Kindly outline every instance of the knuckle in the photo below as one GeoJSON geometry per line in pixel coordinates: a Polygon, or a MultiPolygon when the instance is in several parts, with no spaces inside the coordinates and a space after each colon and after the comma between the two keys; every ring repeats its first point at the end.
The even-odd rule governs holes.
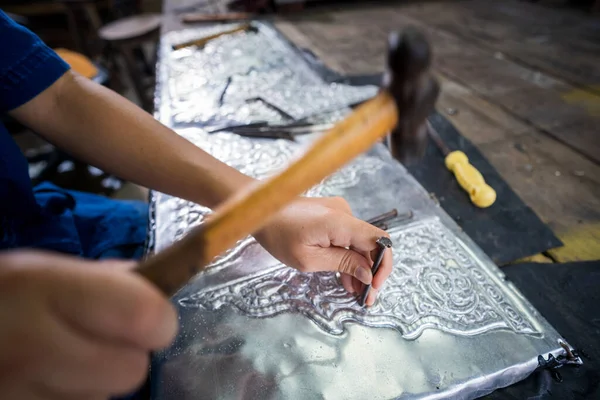
{"type": "Polygon", "coordinates": [[[340,211],[338,209],[334,208],[327,208],[324,212],[326,217],[328,218],[332,218],[339,214],[340,211]]]}
{"type": "Polygon", "coordinates": [[[339,196],[334,196],[333,195],[332,200],[341,205],[346,204],[348,204],[347,203],[343,197],[339,196]]]}
{"type": "Polygon", "coordinates": [[[351,252],[350,251],[346,251],[341,258],[339,264],[338,268],[339,272],[351,275],[353,275],[357,266],[357,264],[353,262],[353,257],[351,252]]]}
{"type": "Polygon", "coordinates": [[[337,196],[338,197],[334,197],[333,199],[338,207],[346,211],[351,211],[350,205],[349,204],[343,197],[337,196]]]}

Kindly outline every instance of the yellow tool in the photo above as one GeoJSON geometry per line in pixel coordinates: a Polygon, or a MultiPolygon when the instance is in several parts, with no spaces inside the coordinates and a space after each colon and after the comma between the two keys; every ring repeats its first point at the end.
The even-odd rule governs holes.
{"type": "Polygon", "coordinates": [[[453,172],[459,184],[469,195],[472,203],[481,208],[486,208],[492,205],[496,199],[496,191],[486,183],[481,173],[470,163],[466,154],[459,150],[451,151],[444,143],[428,121],[427,125],[429,135],[440,149],[445,157],[445,164],[448,169],[453,172]]]}

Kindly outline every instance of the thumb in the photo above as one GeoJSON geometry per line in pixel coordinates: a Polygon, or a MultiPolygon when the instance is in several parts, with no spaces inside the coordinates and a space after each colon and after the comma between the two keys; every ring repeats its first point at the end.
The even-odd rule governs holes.
{"type": "Polygon", "coordinates": [[[318,257],[315,257],[311,263],[311,269],[318,271],[339,271],[340,273],[347,274],[354,277],[366,285],[371,284],[373,278],[370,263],[364,256],[355,251],[339,247],[332,246],[325,248],[321,248],[318,257]]]}

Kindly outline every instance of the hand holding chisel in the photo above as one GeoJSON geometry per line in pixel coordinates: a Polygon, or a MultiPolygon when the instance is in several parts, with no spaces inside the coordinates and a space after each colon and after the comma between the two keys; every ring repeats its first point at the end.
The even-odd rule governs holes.
{"type": "MultiPolygon", "coordinates": [[[[385,253],[387,249],[392,247],[392,241],[387,237],[381,237],[376,242],[379,247],[378,255],[374,263],[372,268],[372,272],[373,276],[375,276],[383,260],[385,253]]],[[[367,285],[365,289],[360,298],[359,302],[361,306],[365,306],[367,299],[373,285],[367,285]]]]}

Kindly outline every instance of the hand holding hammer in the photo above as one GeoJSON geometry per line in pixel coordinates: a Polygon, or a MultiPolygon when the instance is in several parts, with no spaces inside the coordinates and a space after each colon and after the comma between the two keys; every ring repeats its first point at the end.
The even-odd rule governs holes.
{"type": "Polygon", "coordinates": [[[395,33],[390,36],[388,60],[388,66],[382,89],[376,97],[358,107],[355,111],[325,134],[300,158],[292,163],[285,171],[231,198],[218,208],[209,220],[194,229],[180,241],[139,265],[135,271],[152,282],[167,295],[172,295],[191,278],[201,271],[218,255],[235,244],[237,240],[255,232],[265,225],[271,217],[304,192],[368,149],[379,140],[389,134],[388,143],[393,155],[400,161],[408,160],[422,154],[427,138],[425,127],[426,116],[432,111],[439,90],[429,71],[431,55],[428,43],[420,33],[412,29],[407,29],[402,34],[395,33]]]}

